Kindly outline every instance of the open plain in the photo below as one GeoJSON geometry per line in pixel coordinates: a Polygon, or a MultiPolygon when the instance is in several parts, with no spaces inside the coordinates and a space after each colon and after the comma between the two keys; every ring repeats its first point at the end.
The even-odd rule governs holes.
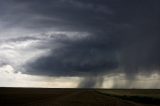
{"type": "Polygon", "coordinates": [[[59,88],[61,89],[47,88],[0,88],[0,106],[160,106],[160,90],[150,89],[151,90],[139,89],[67,89],[59,88]]]}

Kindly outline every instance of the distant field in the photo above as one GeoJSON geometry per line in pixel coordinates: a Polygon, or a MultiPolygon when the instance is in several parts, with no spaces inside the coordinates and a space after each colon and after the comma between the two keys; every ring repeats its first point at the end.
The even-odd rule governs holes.
{"type": "Polygon", "coordinates": [[[103,89],[99,89],[101,90],[97,90],[98,92],[109,96],[116,97],[126,100],[128,100],[140,103],[149,104],[155,104],[160,105],[160,90],[158,89],[107,89],[109,90],[103,89]]]}
{"type": "Polygon", "coordinates": [[[160,98],[160,90],[158,89],[106,89],[108,90],[104,89],[97,90],[100,91],[98,92],[105,93],[114,95],[123,96],[143,96],[147,97],[160,98]]]}
{"type": "Polygon", "coordinates": [[[160,106],[159,100],[160,94],[160,90],[131,90],[125,89],[125,90],[105,89],[62,89],[40,88],[0,88],[0,106],[160,106]],[[137,97],[138,99],[140,101],[137,101],[137,97]],[[144,98],[144,96],[146,97],[148,98],[144,98]]]}

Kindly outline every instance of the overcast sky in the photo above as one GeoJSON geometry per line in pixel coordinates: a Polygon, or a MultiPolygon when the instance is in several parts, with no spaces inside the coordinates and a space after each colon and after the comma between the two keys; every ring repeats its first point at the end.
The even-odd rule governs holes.
{"type": "Polygon", "coordinates": [[[160,0],[0,0],[0,77],[0,86],[3,87],[54,87],[62,87],[66,88],[70,87],[93,88],[160,88],[160,29],[160,0]]]}

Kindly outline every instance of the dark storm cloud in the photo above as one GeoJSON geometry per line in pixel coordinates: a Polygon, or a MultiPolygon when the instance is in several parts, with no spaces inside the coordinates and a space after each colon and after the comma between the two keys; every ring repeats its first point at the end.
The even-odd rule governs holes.
{"type": "Polygon", "coordinates": [[[84,30],[93,30],[93,28],[99,30],[101,30],[96,28],[99,27],[103,28],[102,25],[108,24],[110,23],[103,23],[105,18],[109,18],[111,16],[108,16],[114,13],[107,5],[106,5],[102,3],[86,1],[85,2],[77,0],[55,0],[57,1],[49,0],[22,0],[24,1],[18,0],[13,0],[15,1],[9,0],[5,0],[7,1],[1,1],[2,3],[1,10],[0,12],[2,16],[2,20],[8,23],[7,26],[10,27],[14,25],[21,27],[25,27],[25,28],[37,30],[51,28],[59,29],[64,30],[79,30],[77,31],[84,30]]]}
{"type": "Polygon", "coordinates": [[[160,13],[159,0],[129,0],[131,1],[123,0],[84,0],[86,1],[78,0],[59,0],[55,1],[51,0],[19,0],[11,1],[3,1],[4,6],[0,7],[4,9],[4,13],[1,8],[0,15],[3,15],[3,20],[8,21],[14,25],[16,24],[18,26],[38,31],[41,31],[42,29],[53,28],[63,31],[74,31],[80,34],[83,32],[87,32],[91,35],[77,40],[69,39],[64,33],[64,36],[60,36],[59,39],[53,40],[50,39],[44,46],[52,50],[48,54],[32,61],[25,66],[28,74],[34,74],[46,75],[65,76],[96,76],[105,73],[109,73],[116,69],[120,68],[129,76],[133,76],[140,72],[150,73],[155,69],[159,70],[160,62],[160,48],[159,50],[160,42],[160,30],[159,32],[160,24],[160,13]],[[58,47],[53,49],[52,46],[57,45],[58,42],[58,47]],[[11,15],[13,18],[6,18],[11,15]]]}
{"type": "Polygon", "coordinates": [[[30,63],[30,67],[26,70],[32,70],[37,69],[31,73],[39,74],[43,74],[59,76],[71,76],[76,75],[80,76],[91,75],[96,75],[103,72],[107,70],[113,69],[118,67],[118,65],[117,61],[115,57],[116,51],[116,45],[113,43],[117,43],[115,41],[109,40],[112,39],[107,36],[103,35],[99,35],[99,36],[103,36],[102,38],[97,36],[98,35],[90,35],[84,38],[78,39],[77,40],[69,39],[64,35],[64,36],[59,39],[55,40],[48,45],[52,45],[56,44],[55,42],[59,43],[59,47],[55,49],[48,55],[44,57],[42,57],[36,60],[36,62],[30,63]]]}

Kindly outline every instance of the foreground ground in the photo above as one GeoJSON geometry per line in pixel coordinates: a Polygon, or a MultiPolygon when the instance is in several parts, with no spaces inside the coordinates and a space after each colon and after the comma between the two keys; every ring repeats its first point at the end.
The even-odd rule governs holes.
{"type": "Polygon", "coordinates": [[[50,89],[44,88],[46,89],[34,88],[0,88],[0,106],[160,106],[160,90],[126,90],[128,89],[122,90],[100,89],[50,89]]]}

